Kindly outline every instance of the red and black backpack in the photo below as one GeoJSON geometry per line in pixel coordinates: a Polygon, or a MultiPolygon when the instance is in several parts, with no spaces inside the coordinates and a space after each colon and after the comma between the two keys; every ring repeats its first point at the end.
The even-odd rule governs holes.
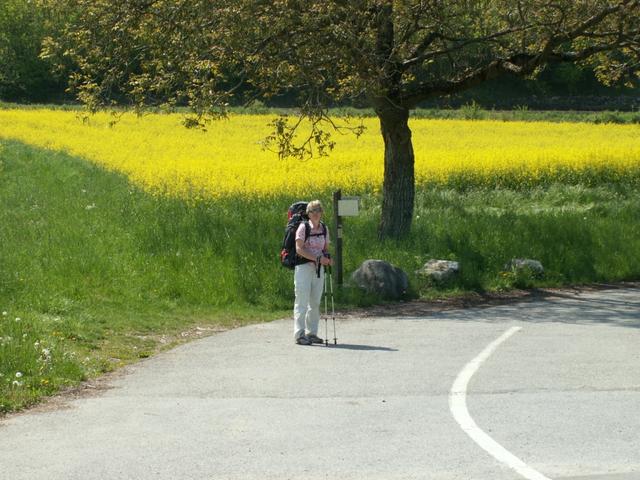
{"type": "MultiPolygon", "coordinates": [[[[282,245],[280,255],[281,264],[285,267],[290,269],[294,269],[296,265],[304,263],[311,262],[311,260],[301,257],[296,254],[295,236],[301,222],[305,222],[305,240],[309,237],[311,229],[308,217],[306,213],[308,202],[300,201],[292,204],[288,210],[288,220],[282,245]]],[[[325,224],[321,222],[323,229],[321,234],[312,234],[318,236],[322,235],[326,237],[326,228],[325,224]]]]}

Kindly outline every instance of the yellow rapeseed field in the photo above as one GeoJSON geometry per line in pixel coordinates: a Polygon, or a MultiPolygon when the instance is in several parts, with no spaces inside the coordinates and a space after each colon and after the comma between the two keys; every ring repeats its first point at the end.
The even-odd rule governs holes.
{"type": "MultiPolygon", "coordinates": [[[[299,194],[336,188],[351,192],[377,191],[381,187],[383,171],[383,145],[377,119],[365,119],[366,133],[357,139],[352,135],[333,134],[337,144],[328,158],[316,158],[304,161],[281,160],[272,152],[263,150],[260,143],[270,132],[268,115],[233,115],[228,119],[211,123],[206,132],[182,127],[183,116],[178,114],[151,114],[139,117],[134,114],[123,114],[113,126],[114,116],[102,112],[83,121],[79,112],[42,109],[0,109],[0,138],[18,140],[35,146],[65,151],[110,169],[125,173],[132,181],[153,193],[187,197],[241,195],[299,194]]],[[[609,180],[640,173],[640,125],[599,125],[579,123],[514,122],[413,119],[410,123],[413,133],[418,188],[432,183],[456,186],[508,185],[525,186],[556,179],[591,178],[606,175],[609,180]]]]}

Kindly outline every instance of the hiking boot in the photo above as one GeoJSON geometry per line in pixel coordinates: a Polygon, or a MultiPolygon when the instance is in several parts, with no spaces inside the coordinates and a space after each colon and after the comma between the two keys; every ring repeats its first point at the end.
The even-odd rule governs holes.
{"type": "Polygon", "coordinates": [[[301,345],[305,345],[307,346],[312,344],[312,343],[306,336],[302,336],[296,339],[296,344],[301,345]]]}
{"type": "Polygon", "coordinates": [[[314,334],[310,334],[305,337],[313,344],[323,344],[324,342],[324,340],[316,335],[314,334]]]}

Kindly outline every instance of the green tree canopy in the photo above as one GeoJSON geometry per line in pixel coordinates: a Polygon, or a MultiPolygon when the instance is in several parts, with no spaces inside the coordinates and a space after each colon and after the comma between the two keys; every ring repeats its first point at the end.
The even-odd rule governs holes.
{"type": "Polygon", "coordinates": [[[55,15],[55,11],[47,7],[46,3],[41,0],[26,1],[22,0],[0,0],[0,98],[15,101],[44,101],[63,94],[66,84],[66,79],[52,75],[52,64],[39,57],[44,37],[60,30],[63,20],[55,15]]]}
{"type": "Polygon", "coordinates": [[[161,101],[168,103],[187,102],[197,115],[194,122],[223,113],[233,95],[269,97],[295,91],[300,114],[313,122],[312,135],[300,144],[291,143],[297,122],[278,119],[273,139],[285,155],[303,155],[331,148],[330,126],[336,126],[327,115],[327,106],[352,99],[373,106],[379,118],[385,145],[381,237],[402,237],[409,232],[413,213],[414,191],[414,156],[408,124],[409,111],[426,99],[460,92],[507,73],[531,77],[548,63],[588,63],[595,66],[599,79],[606,83],[629,81],[640,73],[640,0],[457,0],[336,0],[124,0],[114,3],[108,0],[67,0],[69,7],[82,11],[56,47],[81,67],[72,79],[81,99],[93,108],[127,100],[140,107],[161,101]]]}

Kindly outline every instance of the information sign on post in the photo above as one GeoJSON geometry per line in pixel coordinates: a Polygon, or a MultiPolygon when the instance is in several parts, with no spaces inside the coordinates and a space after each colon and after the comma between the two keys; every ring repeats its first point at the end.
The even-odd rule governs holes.
{"type": "Polygon", "coordinates": [[[338,201],[338,214],[340,217],[351,216],[357,216],[359,212],[359,197],[344,197],[338,201]]]}
{"type": "Polygon", "coordinates": [[[342,252],[343,230],[342,217],[351,216],[357,216],[359,212],[359,197],[342,197],[340,189],[333,194],[334,228],[336,235],[335,243],[334,266],[336,273],[336,282],[339,286],[343,284],[343,269],[342,252]]]}

